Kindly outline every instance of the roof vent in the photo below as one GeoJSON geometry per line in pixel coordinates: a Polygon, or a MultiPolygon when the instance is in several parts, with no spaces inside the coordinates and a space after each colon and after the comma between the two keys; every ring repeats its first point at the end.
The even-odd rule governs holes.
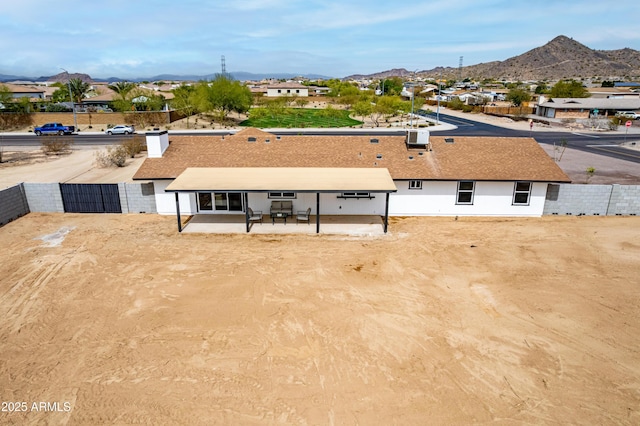
{"type": "Polygon", "coordinates": [[[266,138],[268,139],[265,139],[265,143],[270,143],[270,139],[266,138]]]}
{"type": "Polygon", "coordinates": [[[256,142],[257,139],[254,137],[248,137],[248,142],[256,142]]]}
{"type": "Polygon", "coordinates": [[[379,143],[379,139],[375,138],[371,138],[373,139],[370,139],[370,143],[373,144],[377,144],[379,143]]]}
{"type": "Polygon", "coordinates": [[[412,160],[415,158],[412,156],[407,157],[410,159],[408,160],[412,160]]]}
{"type": "Polygon", "coordinates": [[[422,156],[423,154],[423,152],[419,152],[418,155],[422,156]]]}
{"type": "Polygon", "coordinates": [[[377,154],[376,157],[378,159],[382,159],[382,154],[377,154]]]}
{"type": "Polygon", "coordinates": [[[276,140],[280,140],[281,138],[280,134],[279,136],[278,134],[276,137],[276,140]]]}
{"type": "Polygon", "coordinates": [[[452,144],[454,143],[454,138],[445,138],[445,143],[452,144]]]}

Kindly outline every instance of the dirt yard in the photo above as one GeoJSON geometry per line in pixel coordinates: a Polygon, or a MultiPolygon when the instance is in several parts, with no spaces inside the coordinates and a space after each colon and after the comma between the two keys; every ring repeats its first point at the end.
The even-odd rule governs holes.
{"type": "Polygon", "coordinates": [[[290,235],[179,235],[174,218],[152,215],[31,214],[0,228],[3,253],[0,268],[0,387],[2,394],[1,424],[380,424],[384,425],[498,423],[640,424],[640,217],[550,217],[523,219],[459,218],[392,218],[389,235],[369,238],[290,235]]]}

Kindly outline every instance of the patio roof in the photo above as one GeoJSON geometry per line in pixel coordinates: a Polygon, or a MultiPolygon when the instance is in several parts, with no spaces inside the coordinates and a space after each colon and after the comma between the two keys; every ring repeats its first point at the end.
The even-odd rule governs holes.
{"type": "Polygon", "coordinates": [[[397,188],[387,168],[343,168],[273,167],[231,167],[227,168],[188,168],[177,177],[164,191],[169,192],[237,192],[349,192],[376,192],[385,193],[396,192],[397,188]]]}

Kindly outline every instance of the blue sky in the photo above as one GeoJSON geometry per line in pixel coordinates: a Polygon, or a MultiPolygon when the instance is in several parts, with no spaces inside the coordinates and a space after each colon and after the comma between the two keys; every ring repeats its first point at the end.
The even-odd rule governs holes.
{"type": "Polygon", "coordinates": [[[457,67],[461,55],[465,65],[506,59],[542,45],[559,35],[566,35],[594,49],[640,48],[639,3],[596,0],[510,0],[427,0],[415,2],[399,2],[376,0],[226,0],[210,1],[188,0],[105,0],[99,1],[73,0],[18,0],[3,5],[0,12],[0,74],[16,74],[34,77],[54,75],[64,68],[73,73],[86,73],[95,78],[119,77],[124,78],[151,77],[159,74],[204,75],[220,72],[223,54],[228,72],[276,73],[281,72],[301,74],[313,73],[336,77],[358,73],[367,74],[395,68],[423,70],[441,66],[457,67]]]}

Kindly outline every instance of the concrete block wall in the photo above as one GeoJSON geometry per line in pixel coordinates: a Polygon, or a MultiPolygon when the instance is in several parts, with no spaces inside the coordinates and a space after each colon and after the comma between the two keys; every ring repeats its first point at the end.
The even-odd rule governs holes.
{"type": "Polygon", "coordinates": [[[0,227],[30,212],[24,189],[23,184],[19,184],[0,191],[0,227]]]}
{"type": "Polygon", "coordinates": [[[640,185],[614,185],[563,184],[559,185],[549,185],[542,215],[631,215],[640,214],[640,185]]]}
{"type": "Polygon", "coordinates": [[[157,213],[155,198],[154,187],[152,182],[148,183],[120,183],[118,184],[122,213],[157,213]]]}
{"type": "Polygon", "coordinates": [[[64,207],[60,190],[60,187],[58,183],[23,183],[29,207],[31,212],[64,212],[64,207]]]}
{"type": "Polygon", "coordinates": [[[640,215],[640,185],[613,185],[609,206],[608,215],[640,215]]]}

